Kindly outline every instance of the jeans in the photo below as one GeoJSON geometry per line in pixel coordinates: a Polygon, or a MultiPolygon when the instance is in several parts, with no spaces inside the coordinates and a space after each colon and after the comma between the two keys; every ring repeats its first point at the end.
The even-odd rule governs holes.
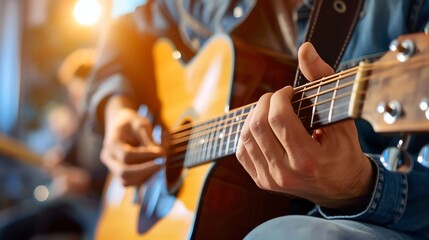
{"type": "Polygon", "coordinates": [[[275,218],[260,225],[248,234],[245,238],[245,240],[251,240],[266,239],[275,240],[280,239],[295,240],[312,240],[316,239],[321,240],[383,240],[413,240],[420,239],[407,234],[394,231],[390,229],[371,224],[356,221],[346,220],[328,220],[321,218],[306,216],[286,216],[275,218]]]}

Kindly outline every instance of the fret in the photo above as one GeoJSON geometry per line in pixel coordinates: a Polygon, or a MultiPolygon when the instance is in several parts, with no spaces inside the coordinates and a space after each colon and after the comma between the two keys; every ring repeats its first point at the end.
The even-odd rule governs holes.
{"type": "Polygon", "coordinates": [[[196,143],[197,149],[196,147],[196,152],[194,160],[194,164],[198,164],[200,160],[202,157],[201,155],[203,154],[207,146],[207,143],[205,139],[205,135],[203,134],[201,134],[201,128],[202,130],[205,124],[201,124],[197,126],[196,127],[197,130],[195,134],[197,136],[196,139],[196,143]]]}
{"type": "Polygon", "coordinates": [[[352,90],[355,76],[353,73],[351,76],[343,77],[340,74],[337,80],[329,79],[320,82],[313,86],[314,85],[305,86],[301,89],[302,93],[299,92],[294,95],[292,105],[296,113],[301,115],[298,116],[306,128],[310,130],[339,120],[347,118],[348,104],[352,90]]]}
{"type": "MultiPolygon", "coordinates": [[[[309,130],[334,122],[349,118],[350,102],[355,80],[356,74],[352,74],[345,76],[339,74],[333,78],[326,78],[314,83],[299,87],[292,99],[292,106],[297,115],[300,119],[305,127],[309,130]]],[[[235,153],[236,152],[240,134],[246,118],[248,114],[257,104],[252,104],[230,112],[224,115],[195,126],[191,131],[191,136],[187,148],[185,166],[197,165],[206,162],[235,153]]]]}
{"type": "Polygon", "coordinates": [[[294,105],[298,105],[298,109],[294,108],[294,109],[297,113],[297,115],[303,124],[306,128],[312,128],[313,123],[319,119],[314,119],[313,107],[314,105],[315,97],[313,97],[317,95],[318,88],[305,86],[303,91],[302,94],[298,93],[296,94],[297,100],[293,99],[294,102],[299,101],[294,105]],[[299,116],[298,114],[299,111],[299,116]]]}
{"type": "Polygon", "coordinates": [[[211,127],[208,128],[208,130],[206,130],[207,128],[207,126],[210,126],[213,121],[214,120],[212,120],[208,122],[204,125],[208,125],[206,126],[205,126],[204,130],[199,133],[201,135],[200,140],[201,138],[200,143],[202,146],[201,150],[198,155],[197,160],[198,158],[198,163],[202,160],[200,159],[205,159],[206,157],[207,150],[209,146],[209,135],[207,135],[207,132],[210,131],[211,127]]]}
{"type": "Polygon", "coordinates": [[[188,146],[187,151],[191,152],[190,157],[185,165],[189,164],[191,165],[195,165],[198,163],[200,156],[199,156],[202,151],[202,149],[204,146],[204,140],[202,137],[199,129],[201,129],[203,125],[202,124],[193,126],[190,137],[192,143],[188,146]]]}
{"type": "Polygon", "coordinates": [[[229,153],[234,153],[236,150],[236,146],[238,145],[240,126],[240,121],[242,120],[242,116],[244,112],[245,108],[243,108],[238,111],[238,115],[234,118],[233,129],[234,141],[232,147],[230,146],[228,150],[229,153]]]}
{"type": "Polygon", "coordinates": [[[222,123],[222,117],[220,117],[215,120],[216,123],[214,127],[215,130],[213,135],[213,139],[212,141],[213,145],[209,152],[210,152],[209,157],[211,159],[216,159],[217,157],[216,153],[218,152],[217,148],[219,147],[220,136],[220,132],[222,131],[221,127],[222,123]]]}
{"type": "Polygon", "coordinates": [[[249,113],[256,105],[254,104],[251,105],[246,107],[242,109],[240,115],[240,120],[239,118],[237,129],[235,133],[235,139],[233,148],[231,149],[233,153],[237,150],[238,142],[240,134],[245,122],[245,120],[247,117],[249,113]]]}
{"type": "Polygon", "coordinates": [[[217,153],[217,157],[219,157],[223,156],[223,152],[222,151],[224,144],[224,140],[226,136],[225,132],[226,133],[228,131],[226,126],[228,125],[228,121],[226,121],[228,115],[226,115],[222,117],[220,121],[221,123],[219,127],[220,131],[221,130],[218,136],[218,140],[219,144],[217,145],[218,147],[216,151],[217,153]]]}
{"type": "Polygon", "coordinates": [[[306,95],[305,92],[306,94],[306,86],[303,86],[304,88],[300,97],[298,97],[298,94],[294,94],[292,102],[296,102],[297,104],[295,107],[293,104],[293,109],[295,109],[297,111],[296,114],[300,119],[302,118],[301,115],[302,103],[301,99],[304,99],[306,95]],[[299,101],[296,101],[297,100],[299,101]]]}
{"type": "Polygon", "coordinates": [[[237,116],[238,112],[236,109],[235,111],[234,111],[228,115],[228,119],[229,119],[227,123],[228,127],[228,137],[226,146],[224,154],[226,155],[227,154],[230,152],[231,147],[230,147],[233,143],[231,140],[232,136],[234,136],[234,130],[235,120],[237,116]]]}
{"type": "Polygon", "coordinates": [[[328,118],[328,122],[331,123],[332,121],[333,108],[335,104],[335,99],[337,95],[337,89],[340,81],[338,78],[335,82],[335,85],[329,109],[328,118]]]}
{"type": "Polygon", "coordinates": [[[199,148],[198,143],[198,139],[193,138],[195,129],[193,127],[190,132],[190,135],[187,148],[185,155],[184,166],[190,166],[194,164],[192,163],[196,161],[196,155],[198,151],[199,148]]]}
{"type": "MultiPolygon", "coordinates": [[[[320,87],[321,89],[320,84],[317,88],[316,92],[314,94],[315,97],[311,98],[315,100],[312,101],[312,112],[310,122],[310,127],[313,127],[315,117],[316,113],[316,108],[318,103],[318,99],[320,92],[320,87]]],[[[312,93],[311,95],[313,95],[312,93]]]]}
{"type": "Polygon", "coordinates": [[[332,105],[332,101],[337,90],[338,85],[338,81],[337,80],[333,81],[332,80],[324,83],[319,86],[320,92],[319,90],[316,106],[314,106],[315,110],[315,118],[317,118],[317,121],[313,121],[312,128],[319,127],[324,124],[328,124],[330,123],[330,119],[332,119],[332,107],[334,107],[334,105],[332,105]]]}
{"type": "Polygon", "coordinates": [[[353,91],[354,81],[356,76],[354,73],[353,75],[346,77],[342,78],[339,80],[340,82],[338,87],[337,94],[335,101],[335,104],[333,108],[332,118],[333,122],[339,119],[342,119],[347,118],[348,113],[349,109],[349,103],[351,98],[351,94],[353,91]]]}

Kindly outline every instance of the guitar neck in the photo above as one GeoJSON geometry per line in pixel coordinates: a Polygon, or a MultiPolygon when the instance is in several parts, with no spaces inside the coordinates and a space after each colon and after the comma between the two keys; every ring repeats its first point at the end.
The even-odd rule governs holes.
{"type": "MultiPolygon", "coordinates": [[[[296,88],[294,94],[292,101],[292,105],[296,114],[300,118],[306,129],[310,130],[336,122],[352,117],[353,113],[351,103],[355,104],[357,95],[352,93],[359,87],[356,80],[358,73],[357,68],[342,72],[296,88]]],[[[238,140],[245,120],[250,111],[257,105],[253,103],[231,111],[224,115],[205,122],[194,125],[191,129],[175,134],[174,144],[183,143],[182,149],[186,146],[184,166],[189,167],[195,166],[234,154],[237,149],[238,140]],[[185,143],[184,138],[186,138],[186,145],[185,143]]]]}
{"type": "MultiPolygon", "coordinates": [[[[292,107],[304,126],[309,131],[347,119],[361,118],[368,121],[376,132],[425,132],[429,130],[429,100],[427,85],[427,80],[429,76],[429,55],[425,52],[418,52],[410,59],[404,62],[398,61],[395,52],[389,52],[379,61],[372,63],[362,63],[358,66],[295,88],[292,100],[292,107]]],[[[173,146],[177,146],[172,154],[177,158],[184,159],[184,167],[191,167],[236,153],[239,136],[248,113],[255,107],[257,103],[253,103],[231,111],[224,115],[205,122],[199,122],[192,126],[185,126],[179,131],[173,134],[173,146]]]]}

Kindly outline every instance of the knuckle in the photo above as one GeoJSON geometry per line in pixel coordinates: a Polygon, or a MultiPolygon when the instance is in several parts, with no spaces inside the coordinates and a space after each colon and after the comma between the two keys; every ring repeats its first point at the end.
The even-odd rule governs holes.
{"type": "Polygon", "coordinates": [[[243,163],[243,162],[245,158],[245,152],[244,147],[241,147],[241,146],[237,148],[235,155],[239,162],[243,163]]]}
{"type": "Polygon", "coordinates": [[[284,174],[279,174],[275,179],[275,183],[279,188],[284,189],[288,189],[292,187],[290,179],[284,174]]]}
{"type": "Polygon", "coordinates": [[[266,128],[266,124],[264,120],[259,119],[252,121],[249,125],[250,131],[256,134],[260,134],[263,133],[266,128]]]}
{"type": "MultiPolygon", "coordinates": [[[[252,133],[251,135],[250,129],[246,128],[243,128],[241,133],[240,136],[240,142],[241,140],[242,144],[246,144],[250,142],[252,138],[252,133]]],[[[240,148],[242,148],[241,146],[240,148]]]]}
{"type": "Polygon", "coordinates": [[[274,111],[270,111],[270,112],[268,116],[268,122],[270,126],[274,128],[280,126],[284,123],[284,121],[280,114],[274,111]]]}

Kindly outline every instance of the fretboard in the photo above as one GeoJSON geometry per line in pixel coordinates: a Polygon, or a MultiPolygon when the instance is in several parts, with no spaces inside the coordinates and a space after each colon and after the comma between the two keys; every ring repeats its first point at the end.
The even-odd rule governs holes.
{"type": "MultiPolygon", "coordinates": [[[[301,120],[306,129],[311,130],[352,117],[351,114],[352,102],[356,76],[356,70],[349,73],[340,73],[328,78],[326,78],[295,88],[292,104],[294,111],[301,120]]],[[[224,115],[193,126],[188,137],[184,165],[186,167],[190,167],[198,165],[236,153],[239,137],[245,120],[250,111],[256,106],[256,102],[231,111],[224,115]]]]}

